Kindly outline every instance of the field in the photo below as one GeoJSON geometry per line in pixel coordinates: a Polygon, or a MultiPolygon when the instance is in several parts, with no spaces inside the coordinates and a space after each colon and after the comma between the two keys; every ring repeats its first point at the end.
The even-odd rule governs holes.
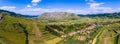
{"type": "Polygon", "coordinates": [[[115,42],[119,41],[119,36],[118,38],[114,37],[114,36],[118,36],[119,35],[119,34],[120,29],[119,31],[120,27],[119,29],[120,25],[120,21],[119,23],[120,19],[107,19],[109,18],[105,19],[98,19],[86,18],[82,18],[84,19],[74,20],[68,21],[58,22],[54,22],[48,23],[47,27],[48,26],[52,28],[48,28],[47,30],[52,30],[53,29],[54,30],[55,29],[59,31],[59,32],[63,32],[61,33],[56,32],[58,31],[54,31],[50,32],[57,36],[60,36],[60,38],[63,34],[65,38],[59,42],[57,43],[60,44],[81,44],[79,43],[84,44],[88,43],[95,44],[119,44],[115,42]],[[95,26],[96,27],[90,30],[88,30],[84,32],[85,29],[91,26],[93,24],[97,25],[95,26]],[[81,36],[87,38],[84,40],[78,40],[79,36],[80,38],[81,36]],[[82,33],[80,32],[78,32],[77,34],[77,31],[83,31],[82,33]],[[71,34],[69,33],[74,34],[70,36],[69,34],[71,34]],[[118,32],[118,33],[113,32],[116,31],[118,32]],[[75,34],[74,32],[75,32],[76,32],[75,34]],[[116,39],[117,39],[118,39],[117,41],[116,39]]]}

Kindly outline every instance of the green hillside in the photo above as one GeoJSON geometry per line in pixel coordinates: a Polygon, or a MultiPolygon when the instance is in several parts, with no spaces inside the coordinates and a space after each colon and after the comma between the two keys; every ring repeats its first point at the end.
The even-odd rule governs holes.
{"type": "Polygon", "coordinates": [[[54,35],[45,30],[45,26],[46,24],[39,22],[33,19],[26,18],[20,17],[11,16],[11,14],[5,12],[1,12],[3,13],[0,13],[0,44],[43,44],[47,42],[45,41],[58,37],[54,35]]]}
{"type": "MultiPolygon", "coordinates": [[[[16,44],[26,44],[28,40],[27,41],[28,36],[27,38],[29,32],[30,34],[31,32],[31,31],[33,28],[33,26],[29,24],[33,24],[32,23],[30,19],[26,19],[19,17],[14,17],[9,15],[11,14],[5,13],[0,13],[1,17],[3,16],[2,20],[1,18],[0,27],[0,38],[3,39],[5,40],[3,41],[8,41],[7,44],[13,44],[11,43],[16,44]]],[[[0,42],[1,42],[1,41],[0,40],[0,42]]],[[[3,44],[4,44],[4,43],[3,42],[3,44]]]]}

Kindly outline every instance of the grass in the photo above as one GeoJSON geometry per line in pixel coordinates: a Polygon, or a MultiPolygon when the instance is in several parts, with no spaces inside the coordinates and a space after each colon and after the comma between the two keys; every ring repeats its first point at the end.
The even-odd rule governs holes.
{"type": "Polygon", "coordinates": [[[58,37],[47,41],[46,40],[46,44],[55,44],[62,40],[63,39],[58,37]]]}
{"type": "MultiPolygon", "coordinates": [[[[87,27],[87,26],[84,26],[84,25],[87,25],[88,24],[88,27],[90,23],[112,22],[111,21],[119,21],[119,19],[115,19],[115,20],[112,19],[88,19],[86,20],[86,19],[82,20],[79,19],[79,20],[68,21],[68,22],[56,22],[55,24],[54,22],[50,23],[48,25],[63,25],[64,27],[69,27],[69,28],[61,28],[63,29],[66,30],[66,31],[63,32],[66,32],[67,31],[68,34],[69,32],[76,31],[76,30],[73,29],[82,29],[84,28],[87,27]],[[75,24],[79,24],[79,25],[75,25],[75,24]],[[87,24],[84,24],[84,23],[87,23],[87,24]],[[72,27],[71,25],[73,25],[72,27]],[[80,27],[78,28],[78,27],[80,27]],[[72,30],[70,31],[70,30],[72,30]],[[87,20],[88,20],[88,21],[87,20]],[[70,26],[70,27],[69,26],[70,26]],[[83,26],[83,27],[82,27],[83,26]]],[[[103,37],[105,36],[107,37],[111,35],[106,35],[106,34],[115,34],[113,32],[108,32],[108,33],[106,33],[106,31],[104,33],[103,30],[109,30],[110,29],[110,27],[107,27],[108,25],[102,26],[102,27],[97,27],[91,31],[90,32],[93,32],[92,36],[88,35],[90,37],[94,38],[95,36],[97,36],[96,39],[95,43],[103,43],[104,41],[103,39],[99,39],[100,37],[103,36],[103,37]],[[100,32],[99,35],[97,36],[98,32],[100,32]],[[103,33],[105,34],[104,36],[103,33]],[[102,32],[103,32],[103,33],[102,32]],[[102,34],[102,35],[101,34],[102,34]]],[[[78,40],[75,40],[75,37],[78,37],[75,35],[76,36],[71,38],[71,37],[69,37],[70,39],[65,39],[60,42],[59,42],[59,44],[73,44],[73,43],[76,43],[76,44],[79,43],[79,44],[81,43],[81,44],[83,44],[89,41],[89,37],[88,40],[84,42],[84,41],[79,41],[79,42],[77,42],[78,40]]],[[[110,43],[115,43],[113,42],[115,40],[112,38],[111,39],[108,39],[109,41],[108,42],[110,42],[110,43]]],[[[115,23],[114,25],[110,25],[111,26],[111,28],[115,27],[114,25],[116,25],[115,23]]]]}
{"type": "Polygon", "coordinates": [[[26,42],[25,43],[26,35],[25,37],[24,33],[16,33],[12,32],[14,33],[10,32],[1,32],[0,30],[0,36],[5,38],[6,39],[13,42],[10,43],[14,42],[13,43],[21,44],[25,44],[26,42]],[[22,40],[21,41],[21,39],[22,39],[22,40]]]}
{"type": "MultiPolygon", "coordinates": [[[[118,35],[113,31],[111,30],[115,30],[120,31],[120,30],[117,30],[119,26],[116,26],[116,22],[115,24],[111,24],[108,26],[104,26],[104,30],[98,38],[98,44],[115,44],[118,38],[114,37],[114,36],[118,35]]],[[[118,22],[117,24],[119,24],[118,22]]]]}
{"type": "Polygon", "coordinates": [[[81,18],[77,20],[70,20],[66,21],[54,22],[50,22],[47,24],[51,24],[62,25],[60,24],[66,25],[70,25],[83,23],[92,23],[97,22],[95,23],[103,22],[107,22],[116,21],[120,21],[120,19],[111,19],[105,18],[107,19],[103,19],[97,18],[99,19],[87,18],[81,18]]]}
{"type": "Polygon", "coordinates": [[[25,33],[27,33],[23,31],[26,30],[27,30],[30,35],[32,28],[33,30],[33,26],[31,24],[32,20],[19,17],[15,17],[8,15],[6,15],[3,19],[2,23],[1,21],[0,24],[0,37],[4,38],[8,41],[10,41],[10,43],[21,44],[26,44],[27,38],[26,40],[27,37],[25,33]]]}
{"type": "Polygon", "coordinates": [[[112,35],[117,35],[114,33],[114,34],[111,32],[110,32],[106,29],[105,29],[102,34],[98,37],[99,39],[99,44],[101,43],[104,44],[114,44],[114,38],[112,38],[110,34],[112,33],[112,35]]]}
{"type": "Polygon", "coordinates": [[[92,44],[96,44],[98,38],[103,31],[103,29],[101,29],[97,35],[95,37],[92,42],[92,44]]]}

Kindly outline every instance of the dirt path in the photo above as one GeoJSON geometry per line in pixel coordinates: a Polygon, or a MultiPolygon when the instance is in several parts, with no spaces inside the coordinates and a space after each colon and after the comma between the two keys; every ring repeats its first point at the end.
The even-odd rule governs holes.
{"type": "Polygon", "coordinates": [[[34,33],[36,37],[40,37],[41,35],[41,33],[38,26],[37,27],[37,22],[33,22],[33,24],[35,28],[33,31],[33,33],[34,33]]]}
{"type": "Polygon", "coordinates": [[[101,30],[95,37],[92,42],[91,44],[95,44],[97,40],[97,37],[104,31],[101,30]]]}
{"type": "Polygon", "coordinates": [[[37,22],[35,21],[33,22],[34,28],[32,31],[32,34],[34,35],[30,35],[28,38],[29,42],[29,44],[35,44],[34,41],[36,40],[40,40],[41,34],[41,33],[38,26],[37,27],[37,22]]]}
{"type": "Polygon", "coordinates": [[[109,38],[104,38],[104,44],[108,44],[108,42],[109,38]]]}

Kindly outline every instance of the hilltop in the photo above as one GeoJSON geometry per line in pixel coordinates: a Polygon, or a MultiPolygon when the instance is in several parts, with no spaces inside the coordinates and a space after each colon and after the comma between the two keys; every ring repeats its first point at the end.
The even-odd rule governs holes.
{"type": "Polygon", "coordinates": [[[120,12],[117,13],[117,12],[113,13],[107,13],[95,14],[89,14],[85,15],[81,14],[78,14],[78,16],[83,17],[91,17],[89,18],[98,17],[102,17],[115,18],[120,18],[120,12]]]}
{"type": "Polygon", "coordinates": [[[39,15],[34,15],[36,16],[32,15],[34,16],[30,15],[24,15],[19,13],[11,12],[13,11],[4,10],[0,9],[0,13],[4,12],[8,13],[12,16],[19,17],[31,18],[39,17],[37,16],[39,15]]]}
{"type": "Polygon", "coordinates": [[[41,19],[52,20],[75,20],[79,18],[76,14],[72,13],[64,12],[47,12],[42,14],[38,17],[41,19]]]}

